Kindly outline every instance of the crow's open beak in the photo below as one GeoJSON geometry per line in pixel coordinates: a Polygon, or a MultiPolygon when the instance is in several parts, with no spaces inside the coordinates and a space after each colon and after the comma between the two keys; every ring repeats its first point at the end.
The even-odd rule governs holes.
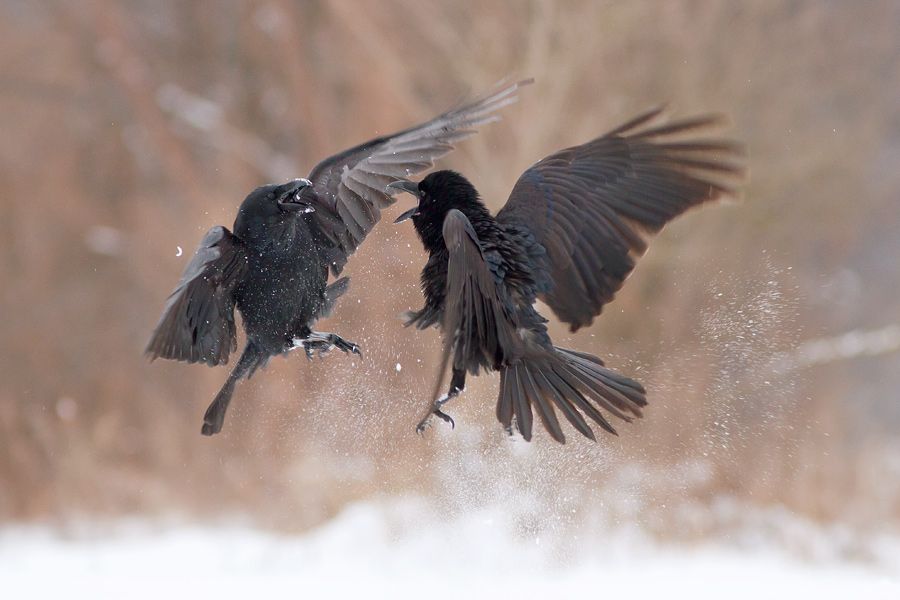
{"type": "MultiPolygon", "coordinates": [[[[392,195],[398,191],[406,192],[411,194],[420,200],[418,185],[414,182],[406,180],[399,180],[389,184],[384,191],[390,195],[392,195]]],[[[403,213],[395,219],[394,223],[398,224],[406,220],[419,214],[419,206],[417,205],[403,213]]]]}
{"type": "Polygon", "coordinates": [[[297,179],[288,183],[283,186],[283,191],[278,201],[280,206],[287,210],[305,213],[311,213],[316,211],[304,190],[311,188],[312,184],[308,179],[297,179]]]}
{"type": "Polygon", "coordinates": [[[394,223],[397,224],[401,223],[407,220],[412,217],[419,215],[419,209],[418,205],[406,211],[399,216],[394,220],[394,223]]]}

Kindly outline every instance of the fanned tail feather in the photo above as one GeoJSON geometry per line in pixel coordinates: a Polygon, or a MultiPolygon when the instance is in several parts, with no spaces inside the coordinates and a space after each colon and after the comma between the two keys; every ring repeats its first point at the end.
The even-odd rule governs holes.
{"type": "Polygon", "coordinates": [[[556,408],[578,432],[594,441],[595,436],[585,416],[608,432],[617,435],[616,431],[599,408],[627,422],[642,416],[642,407],[646,406],[645,391],[641,384],[606,367],[599,358],[577,351],[554,347],[552,351],[545,351],[522,359],[502,369],[500,391],[497,407],[497,418],[510,433],[514,426],[527,442],[531,439],[534,411],[553,439],[565,444],[565,436],[556,413],[556,408]]]}

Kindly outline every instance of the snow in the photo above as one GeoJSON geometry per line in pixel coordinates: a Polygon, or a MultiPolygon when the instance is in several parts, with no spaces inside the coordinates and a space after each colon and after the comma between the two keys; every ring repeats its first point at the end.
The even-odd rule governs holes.
{"type": "Polygon", "coordinates": [[[636,528],[622,528],[603,535],[558,537],[530,535],[518,528],[502,506],[484,507],[447,519],[426,503],[409,501],[369,502],[350,507],[326,524],[302,535],[286,536],[237,525],[155,525],[146,521],[82,528],[65,536],[46,527],[16,526],[0,530],[0,595],[5,598],[124,598],[197,597],[222,599],[256,597],[349,597],[438,599],[466,597],[597,597],[615,595],[631,598],[745,598],[774,597],[900,599],[900,575],[880,565],[829,560],[808,563],[775,547],[735,548],[722,543],[678,547],[652,541],[636,528]]]}

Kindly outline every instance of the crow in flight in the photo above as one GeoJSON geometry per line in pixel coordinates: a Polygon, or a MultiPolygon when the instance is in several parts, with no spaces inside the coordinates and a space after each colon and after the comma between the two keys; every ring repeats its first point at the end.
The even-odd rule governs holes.
{"type": "Polygon", "coordinates": [[[241,204],[232,231],[219,225],[205,235],[168,302],[145,351],[152,360],[158,357],[214,366],[228,362],[230,352],[236,349],[235,306],[241,313],[247,340],[241,356],[204,416],[203,435],[219,433],[236,383],[267,363],[269,358],[302,346],[308,356],[335,348],[360,355],[359,347],[335,334],[312,331],[315,321],[329,314],[338,298],[348,289],[349,280],[345,276],[327,286],[328,272],[339,276],[347,260],[379,220],[381,210],[395,202],[384,190],[389,183],[432,167],[434,160],[453,150],[452,143],[472,135],[476,127],[498,119],[495,112],[516,100],[520,81],[414,127],[366,142],[320,162],[307,178],[256,188],[241,204]]]}
{"type": "Polygon", "coordinates": [[[429,257],[420,277],[426,306],[409,314],[407,324],[422,329],[438,324],[444,333],[444,354],[434,394],[436,398],[448,366],[453,366],[449,392],[432,402],[417,431],[426,429],[433,414],[453,424],[441,407],[464,389],[466,374],[478,375],[480,369],[500,371],[500,389],[496,412],[499,421],[511,433],[514,425],[526,441],[531,439],[534,410],[554,440],[566,442],[556,409],[584,436],[595,439],[585,415],[609,433],[617,433],[600,409],[628,422],[639,416],[647,403],[642,385],[604,366],[603,360],[589,354],[553,346],[543,318],[532,305],[540,298],[573,332],[590,324],[620,288],[647,247],[647,238],[687,209],[732,193],[730,185],[740,174],[740,145],[704,135],[706,129],[721,121],[712,115],[655,126],[650,123],[661,113],[661,108],[640,116],[587,143],[559,151],[532,165],[517,181],[505,206],[493,217],[470,182],[455,171],[434,171],[420,182],[400,181],[388,185],[388,192],[405,191],[415,195],[418,204],[398,217],[397,224],[410,217],[429,257]]]}

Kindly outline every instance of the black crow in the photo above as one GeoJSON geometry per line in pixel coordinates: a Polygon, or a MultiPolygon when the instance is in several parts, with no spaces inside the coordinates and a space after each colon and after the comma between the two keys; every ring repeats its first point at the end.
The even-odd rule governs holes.
{"type": "Polygon", "coordinates": [[[438,324],[444,333],[444,354],[434,398],[452,361],[452,376],[448,393],[433,402],[417,430],[421,432],[435,415],[453,424],[440,407],[463,390],[467,372],[477,376],[480,369],[500,371],[500,390],[496,414],[509,433],[514,425],[526,441],[532,439],[533,409],[555,440],[566,441],[554,407],[584,436],[595,439],[584,414],[609,433],[617,433],[599,408],[628,422],[641,415],[646,402],[644,388],[637,382],[610,369],[596,356],[554,346],[547,332],[546,320],[532,305],[540,298],[574,331],[591,323],[605,304],[611,301],[647,247],[647,237],[689,208],[733,192],[729,185],[740,173],[740,146],[727,140],[682,136],[696,133],[720,122],[717,117],[707,116],[656,126],[649,124],[662,111],[654,109],[589,142],[550,155],[523,172],[504,207],[493,217],[470,182],[457,172],[434,171],[417,184],[407,180],[388,185],[389,191],[402,190],[417,196],[418,203],[394,222],[410,218],[429,256],[421,276],[425,307],[408,315],[407,324],[422,329],[438,324]]]}
{"type": "Polygon", "coordinates": [[[230,352],[236,349],[235,306],[242,315],[247,342],[237,364],[204,415],[203,435],[219,433],[236,383],[267,363],[269,358],[302,346],[309,356],[335,348],[360,355],[358,346],[332,333],[314,332],[311,326],[329,313],[350,282],[344,277],[326,286],[329,272],[339,276],[347,260],[379,220],[381,210],[395,202],[385,191],[387,184],[431,167],[434,160],[453,150],[452,143],[472,135],[476,127],[498,119],[494,112],[515,101],[520,81],[409,129],[369,141],[320,162],[307,178],[260,187],[247,196],[238,211],[233,232],[222,226],[213,227],[205,236],[170,297],[146,350],[151,360],[160,357],[214,366],[228,362],[230,352]]]}

